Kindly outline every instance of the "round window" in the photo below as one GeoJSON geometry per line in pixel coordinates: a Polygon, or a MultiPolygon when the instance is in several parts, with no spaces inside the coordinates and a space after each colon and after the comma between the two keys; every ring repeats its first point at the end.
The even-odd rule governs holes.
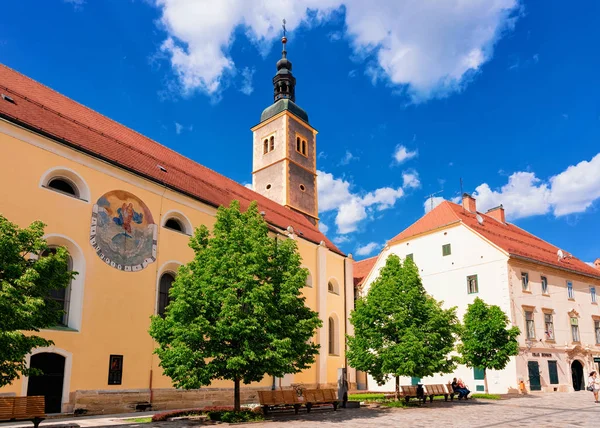
{"type": "Polygon", "coordinates": [[[266,187],[267,191],[268,190],[271,188],[271,184],[268,184],[266,187]]]}
{"type": "Polygon", "coordinates": [[[299,186],[301,191],[305,191],[306,189],[304,185],[303,184],[299,184],[301,185],[299,186]]]}

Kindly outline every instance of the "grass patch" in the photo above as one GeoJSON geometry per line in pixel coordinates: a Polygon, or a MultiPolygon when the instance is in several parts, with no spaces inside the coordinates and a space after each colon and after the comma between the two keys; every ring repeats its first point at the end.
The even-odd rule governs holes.
{"type": "Polygon", "coordinates": [[[499,400],[501,399],[500,395],[495,394],[491,394],[480,393],[476,394],[471,394],[471,398],[487,399],[494,400],[499,400]]]}
{"type": "Polygon", "coordinates": [[[385,397],[383,393],[380,394],[376,393],[365,393],[363,394],[351,394],[348,396],[348,400],[353,401],[366,401],[383,400],[385,397]]]}
{"type": "Polygon", "coordinates": [[[409,407],[412,403],[411,402],[407,403],[403,400],[398,400],[400,401],[386,401],[381,403],[383,406],[393,408],[402,408],[409,407]]]}
{"type": "Polygon", "coordinates": [[[152,422],[152,416],[147,416],[149,417],[142,417],[125,419],[125,421],[133,423],[148,423],[152,422]]]}

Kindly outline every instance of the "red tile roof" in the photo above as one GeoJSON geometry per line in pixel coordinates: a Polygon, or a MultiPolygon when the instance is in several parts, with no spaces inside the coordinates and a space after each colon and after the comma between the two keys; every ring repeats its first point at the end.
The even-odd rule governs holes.
{"type": "Polygon", "coordinates": [[[355,286],[361,286],[364,281],[366,277],[370,272],[375,264],[377,260],[378,256],[375,256],[370,258],[359,261],[355,261],[353,265],[353,269],[354,283],[355,286]]]}
{"type": "Polygon", "coordinates": [[[252,200],[256,200],[268,223],[281,229],[286,229],[290,224],[301,237],[315,243],[325,241],[328,248],[339,254],[344,255],[330,240],[303,216],[239,184],[96,112],[25,76],[5,66],[0,63],[0,91],[13,99],[15,103],[0,99],[0,117],[30,129],[60,142],[121,167],[213,206],[229,205],[232,200],[239,200],[242,208],[246,209],[252,200]],[[157,165],[163,166],[168,172],[162,172],[157,165]]]}
{"type": "Polygon", "coordinates": [[[559,248],[537,237],[510,223],[504,224],[485,214],[478,213],[483,219],[483,224],[479,223],[475,214],[463,209],[462,206],[445,200],[435,208],[399,234],[390,240],[388,244],[398,243],[420,234],[428,232],[455,223],[461,223],[467,226],[508,253],[511,257],[525,259],[593,277],[600,278],[600,274],[597,269],[574,257],[568,257],[558,260],[557,252],[559,248]]]}

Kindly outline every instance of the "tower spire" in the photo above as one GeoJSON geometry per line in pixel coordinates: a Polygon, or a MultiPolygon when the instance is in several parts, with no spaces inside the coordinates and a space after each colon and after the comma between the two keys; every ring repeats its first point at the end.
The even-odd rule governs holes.
{"type": "Polygon", "coordinates": [[[273,79],[274,91],[274,103],[282,99],[288,99],[295,103],[295,85],[296,81],[292,74],[292,63],[287,58],[287,52],[286,48],[287,40],[286,34],[287,30],[285,26],[286,22],[284,18],[282,27],[283,31],[282,42],[282,58],[276,63],[277,72],[273,79]]]}

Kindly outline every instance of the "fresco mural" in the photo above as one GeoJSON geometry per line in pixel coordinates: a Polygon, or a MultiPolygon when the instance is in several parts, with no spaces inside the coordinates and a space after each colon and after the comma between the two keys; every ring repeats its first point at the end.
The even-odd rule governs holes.
{"type": "Polygon", "coordinates": [[[157,233],[157,227],[147,206],[136,196],[128,192],[120,190],[115,190],[105,194],[99,198],[93,209],[90,237],[90,242],[95,249],[99,257],[107,264],[117,269],[129,272],[139,271],[156,260],[157,233]]]}

